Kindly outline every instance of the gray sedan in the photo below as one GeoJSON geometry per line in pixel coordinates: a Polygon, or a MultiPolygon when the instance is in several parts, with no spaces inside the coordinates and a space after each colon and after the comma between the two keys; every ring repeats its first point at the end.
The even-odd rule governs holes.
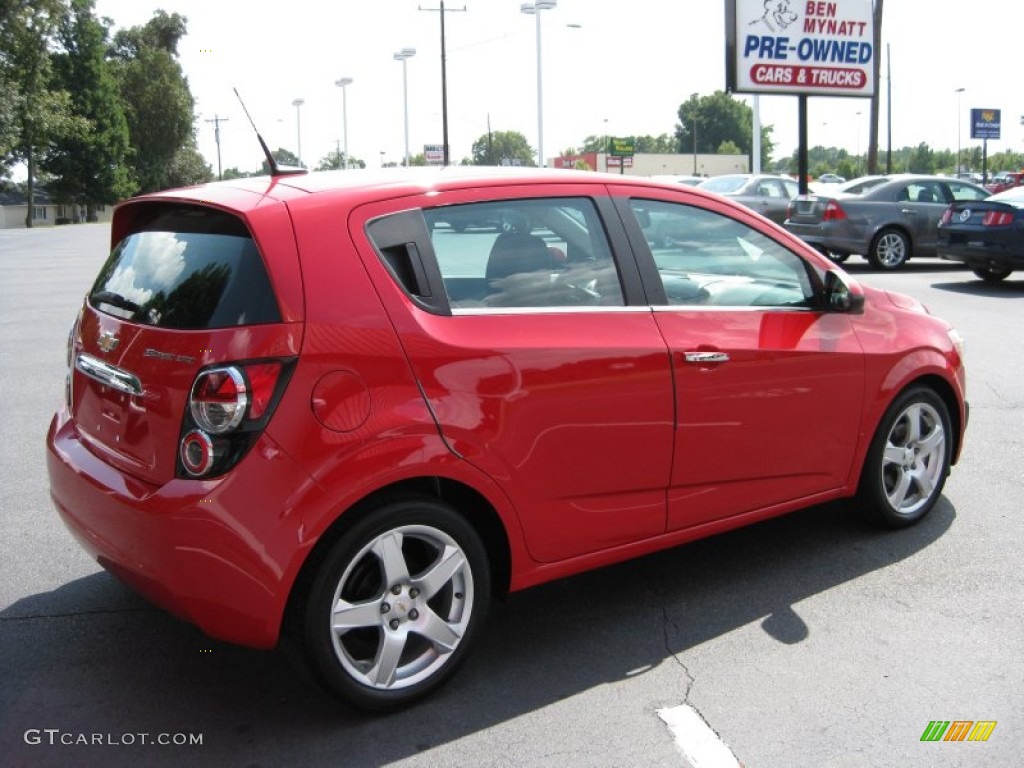
{"type": "Polygon", "coordinates": [[[755,211],[777,223],[781,224],[786,217],[789,201],[799,193],[799,186],[795,180],[785,177],[770,175],[732,174],[710,178],[698,185],[701,189],[723,195],[755,211]]]}
{"type": "Polygon", "coordinates": [[[900,175],[854,197],[831,197],[827,195],[800,195],[793,200],[784,227],[835,260],[842,261],[852,254],[863,255],[876,269],[897,270],[912,256],[935,256],[936,252],[938,223],[946,209],[953,202],[985,199],[990,193],[978,185],[948,177],[900,175]]]}

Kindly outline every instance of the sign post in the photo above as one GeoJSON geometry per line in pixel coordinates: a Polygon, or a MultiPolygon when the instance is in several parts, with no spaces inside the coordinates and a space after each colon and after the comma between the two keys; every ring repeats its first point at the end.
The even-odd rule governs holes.
{"type": "Polygon", "coordinates": [[[620,175],[623,174],[627,158],[630,167],[632,167],[632,159],[635,153],[635,141],[634,137],[609,137],[608,142],[608,150],[609,158],[608,165],[612,166],[611,158],[623,158],[613,164],[618,164],[620,171],[620,175]]]}
{"type": "Polygon", "coordinates": [[[971,138],[983,140],[983,160],[982,177],[987,180],[987,139],[1001,139],[1001,110],[995,109],[971,109],[971,138]]]}

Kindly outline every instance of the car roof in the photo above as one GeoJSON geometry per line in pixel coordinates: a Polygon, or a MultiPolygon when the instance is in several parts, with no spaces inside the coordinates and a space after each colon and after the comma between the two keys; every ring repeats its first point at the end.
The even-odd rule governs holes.
{"type": "Polygon", "coordinates": [[[927,182],[931,182],[967,184],[972,187],[981,188],[980,186],[972,182],[947,176],[916,174],[903,174],[895,176],[865,192],[865,195],[890,189],[895,186],[900,185],[927,182]]]}
{"type": "Polygon", "coordinates": [[[554,184],[625,184],[682,190],[704,196],[708,193],[691,186],[639,176],[568,169],[482,166],[423,166],[409,168],[361,169],[322,171],[276,176],[248,177],[150,193],[123,201],[122,205],[143,201],[162,201],[173,200],[211,204],[240,211],[251,210],[270,201],[285,202],[294,201],[314,195],[335,194],[342,196],[353,206],[369,201],[472,187],[481,188],[515,185],[554,184]]]}

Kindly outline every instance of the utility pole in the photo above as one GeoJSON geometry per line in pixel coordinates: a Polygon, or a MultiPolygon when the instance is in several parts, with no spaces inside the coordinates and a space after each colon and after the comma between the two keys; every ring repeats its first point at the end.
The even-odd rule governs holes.
{"type": "Polygon", "coordinates": [[[215,128],[215,138],[217,149],[218,171],[218,180],[222,180],[221,156],[220,135],[219,126],[221,122],[227,122],[229,118],[220,118],[216,113],[214,118],[205,120],[208,123],[213,123],[215,128]]]}
{"type": "Polygon", "coordinates": [[[445,23],[445,12],[463,12],[467,10],[465,6],[457,9],[445,8],[444,0],[440,0],[440,8],[425,8],[418,6],[419,11],[439,12],[440,18],[441,46],[441,65],[442,99],[443,145],[443,165],[448,166],[450,161],[449,156],[447,101],[446,62],[445,23]]]}

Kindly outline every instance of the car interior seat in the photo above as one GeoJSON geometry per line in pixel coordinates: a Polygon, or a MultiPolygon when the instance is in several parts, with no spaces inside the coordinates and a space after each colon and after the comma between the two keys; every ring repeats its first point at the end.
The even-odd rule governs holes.
{"type": "Polygon", "coordinates": [[[543,240],[534,235],[515,232],[501,233],[492,245],[485,271],[485,277],[488,283],[521,273],[527,273],[554,269],[554,264],[552,256],[543,240]]]}

